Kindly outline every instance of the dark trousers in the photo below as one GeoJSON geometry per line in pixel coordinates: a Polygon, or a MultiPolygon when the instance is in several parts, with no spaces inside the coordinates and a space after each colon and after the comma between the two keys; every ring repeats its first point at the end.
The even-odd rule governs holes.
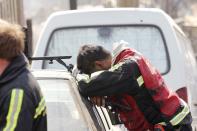
{"type": "Polygon", "coordinates": [[[190,112],[184,119],[181,123],[182,123],[180,126],[180,131],[192,131],[192,126],[191,125],[192,121],[192,117],[190,112]]]}
{"type": "Polygon", "coordinates": [[[183,125],[181,126],[179,131],[192,131],[192,127],[190,123],[189,125],[183,125]]]}

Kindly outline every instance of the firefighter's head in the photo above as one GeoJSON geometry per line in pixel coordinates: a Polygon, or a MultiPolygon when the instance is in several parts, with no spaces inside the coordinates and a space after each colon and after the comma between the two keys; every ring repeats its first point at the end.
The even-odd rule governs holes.
{"type": "Polygon", "coordinates": [[[15,57],[19,55],[23,52],[24,48],[24,34],[21,27],[17,25],[9,23],[0,19],[0,59],[3,59],[10,60],[15,57]]]}
{"type": "Polygon", "coordinates": [[[105,49],[101,46],[91,45],[85,45],[80,48],[77,58],[77,67],[82,73],[89,74],[89,75],[94,72],[96,71],[105,70],[109,69],[111,66],[111,59],[112,61],[111,53],[105,49]]]}

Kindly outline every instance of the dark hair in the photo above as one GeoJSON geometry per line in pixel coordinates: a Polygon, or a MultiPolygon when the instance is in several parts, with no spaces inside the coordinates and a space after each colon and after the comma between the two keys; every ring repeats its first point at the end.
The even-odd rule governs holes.
{"type": "Polygon", "coordinates": [[[84,45],[80,48],[77,58],[77,68],[83,73],[88,74],[90,75],[95,69],[95,61],[104,60],[110,56],[111,56],[110,52],[105,49],[101,46],[91,45],[84,45]]]}

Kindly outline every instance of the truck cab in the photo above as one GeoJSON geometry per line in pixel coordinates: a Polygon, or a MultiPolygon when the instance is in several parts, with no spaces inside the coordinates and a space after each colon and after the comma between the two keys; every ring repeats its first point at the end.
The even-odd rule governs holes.
{"type": "MultiPolygon", "coordinates": [[[[197,91],[196,87],[197,83],[196,77],[197,77],[195,57],[189,41],[183,32],[178,26],[166,13],[159,9],[131,8],[117,8],[115,9],[107,9],[66,11],[56,12],[49,17],[43,29],[35,49],[34,56],[60,56],[71,55],[72,59],[65,61],[68,63],[76,64],[76,59],[79,48],[84,44],[92,44],[101,45],[111,51],[113,43],[122,40],[127,41],[130,47],[135,49],[142,53],[145,57],[149,59],[154,66],[160,71],[164,78],[166,83],[171,90],[177,92],[179,96],[189,103],[194,117],[196,116],[197,110],[195,106],[197,101],[197,97],[193,94],[197,91]]],[[[32,69],[62,69],[65,68],[56,63],[50,64],[44,61],[36,61],[32,63],[32,69]]]]}

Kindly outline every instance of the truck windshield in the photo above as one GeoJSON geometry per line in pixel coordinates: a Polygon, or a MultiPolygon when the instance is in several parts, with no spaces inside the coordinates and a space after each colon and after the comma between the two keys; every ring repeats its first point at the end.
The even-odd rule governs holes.
{"type": "Polygon", "coordinates": [[[76,101],[73,98],[73,96],[69,87],[69,84],[65,81],[67,80],[50,79],[46,80],[44,79],[42,80],[38,80],[39,83],[44,96],[46,101],[47,109],[47,117],[48,131],[89,131],[88,125],[86,123],[82,117],[81,111],[80,113],[79,110],[76,105],[77,105],[76,101]]]}
{"type": "MultiPolygon", "coordinates": [[[[153,26],[135,26],[129,25],[131,26],[109,26],[85,27],[65,28],[59,29],[53,32],[49,41],[47,51],[46,49],[45,56],[71,55],[73,59],[67,60],[66,61],[66,62],[74,64],[76,63],[76,59],[79,48],[84,44],[90,44],[101,45],[105,47],[107,49],[111,51],[112,49],[112,44],[117,41],[124,40],[128,42],[130,47],[135,49],[142,53],[145,57],[149,59],[154,66],[162,73],[166,73],[169,69],[169,63],[167,55],[167,49],[164,42],[162,35],[160,31],[157,27],[153,26]]],[[[44,64],[44,68],[61,68],[63,69],[64,67],[60,65],[55,63],[50,65],[46,62],[44,64]]]]}

